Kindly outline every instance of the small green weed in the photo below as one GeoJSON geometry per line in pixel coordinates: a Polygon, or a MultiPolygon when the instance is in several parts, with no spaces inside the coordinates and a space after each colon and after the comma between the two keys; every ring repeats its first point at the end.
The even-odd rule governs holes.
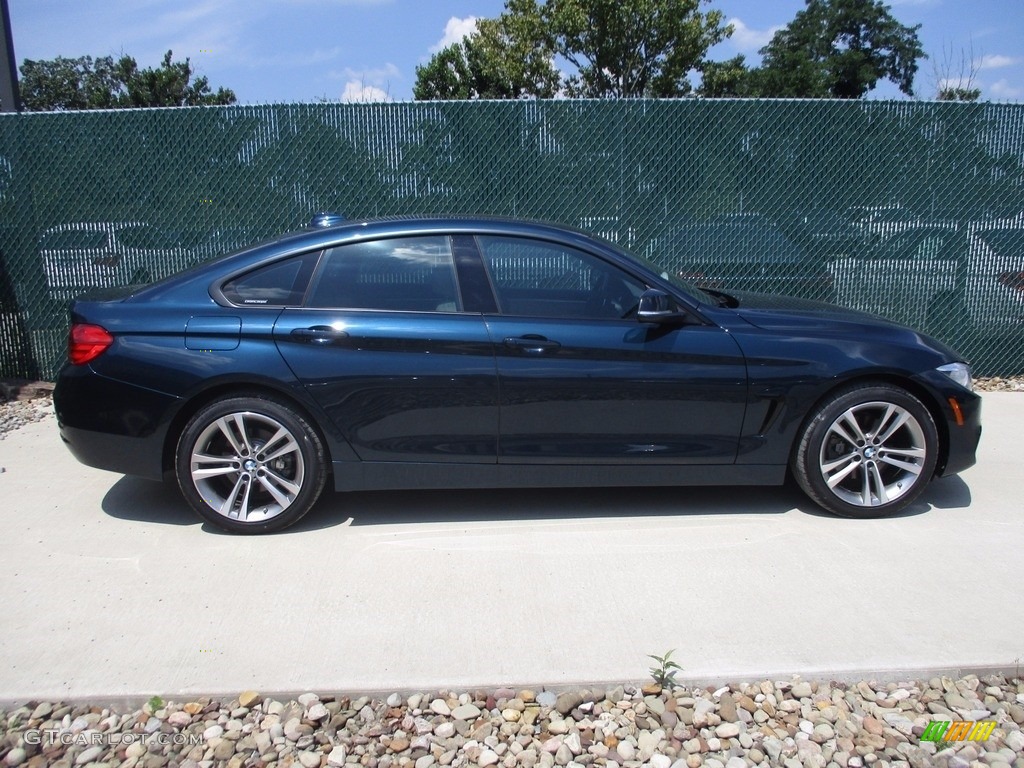
{"type": "Polygon", "coordinates": [[[662,656],[652,655],[647,655],[657,663],[650,668],[650,674],[655,682],[664,688],[669,688],[673,686],[675,682],[674,678],[677,672],[683,669],[680,665],[671,659],[675,649],[671,649],[662,656]]]}

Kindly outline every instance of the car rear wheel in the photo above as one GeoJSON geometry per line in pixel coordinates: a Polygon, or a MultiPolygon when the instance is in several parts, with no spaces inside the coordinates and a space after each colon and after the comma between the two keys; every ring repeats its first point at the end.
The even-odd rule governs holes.
{"type": "Polygon", "coordinates": [[[175,467],[178,484],[186,500],[202,518],[225,530],[242,533],[261,533],[280,530],[295,523],[307,513],[321,493],[326,478],[325,457],[322,442],[303,416],[284,403],[260,397],[240,396],[215,401],[201,408],[187,424],[178,442],[175,467]]]}
{"type": "Polygon", "coordinates": [[[935,470],[938,451],[937,430],[928,409],[915,397],[903,389],[885,384],[857,386],[838,392],[821,405],[809,420],[801,434],[792,467],[797,482],[812,500],[828,511],[841,516],[863,518],[880,517],[896,513],[913,502],[928,484],[935,470]]]}

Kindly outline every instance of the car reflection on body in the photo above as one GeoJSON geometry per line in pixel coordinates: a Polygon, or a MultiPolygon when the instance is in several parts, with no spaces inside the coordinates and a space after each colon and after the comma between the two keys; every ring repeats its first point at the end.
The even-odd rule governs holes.
{"type": "Polygon", "coordinates": [[[925,335],[874,317],[823,303],[753,293],[697,289],[666,271],[581,232],[530,222],[479,218],[413,219],[349,222],[323,214],[308,228],[212,261],[143,288],[110,289],[72,304],[68,362],[58,376],[55,398],[61,436],[77,458],[90,466],[153,478],[174,476],[187,502],[208,522],[235,532],[280,530],[302,518],[329,482],[336,491],[414,488],[781,484],[790,472],[812,500],[833,513],[855,517],[889,515],[911,504],[934,476],[953,474],[973,464],[980,433],[980,398],[971,391],[970,370],[957,353],[925,335]]]}

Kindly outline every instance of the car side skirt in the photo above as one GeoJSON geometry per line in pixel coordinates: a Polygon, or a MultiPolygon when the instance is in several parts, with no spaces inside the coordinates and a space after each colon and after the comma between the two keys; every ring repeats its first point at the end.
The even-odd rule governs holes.
{"type": "Polygon", "coordinates": [[[779,485],[785,481],[786,469],[785,465],[652,465],[642,466],[565,464],[561,465],[445,464],[401,462],[336,462],[332,466],[336,491],[489,488],[505,488],[655,486],[779,485]]]}

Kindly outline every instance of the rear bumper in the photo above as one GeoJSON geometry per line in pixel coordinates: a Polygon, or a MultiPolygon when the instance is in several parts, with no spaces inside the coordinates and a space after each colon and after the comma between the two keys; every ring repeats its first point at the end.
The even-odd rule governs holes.
{"type": "Polygon", "coordinates": [[[100,376],[88,366],[66,365],[58,375],[54,393],[54,403],[61,438],[76,459],[88,466],[115,472],[160,480],[163,476],[163,449],[169,421],[178,401],[175,397],[100,376]]]}

